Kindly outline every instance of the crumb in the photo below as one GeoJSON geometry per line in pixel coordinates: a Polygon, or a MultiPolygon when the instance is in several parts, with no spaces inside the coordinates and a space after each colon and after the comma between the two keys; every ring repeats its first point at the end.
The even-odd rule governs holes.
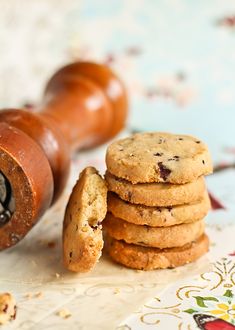
{"type": "Polygon", "coordinates": [[[9,321],[11,321],[15,319],[16,315],[16,303],[14,297],[9,293],[3,293],[1,294],[0,295],[0,325],[6,324],[9,321]]]}
{"type": "Polygon", "coordinates": [[[58,273],[55,274],[56,278],[60,278],[60,274],[58,273]]]}
{"type": "Polygon", "coordinates": [[[116,294],[119,294],[120,293],[120,289],[119,288],[115,288],[114,292],[112,293],[116,294]]]}
{"type": "Polygon", "coordinates": [[[138,272],[136,273],[142,273],[143,271],[138,269],[134,271],[138,272]]]}
{"type": "Polygon", "coordinates": [[[34,293],[28,292],[30,293],[26,293],[24,297],[28,299],[37,298],[43,297],[41,296],[43,295],[42,292],[37,292],[33,294],[34,293]]]}
{"type": "Polygon", "coordinates": [[[56,315],[62,318],[66,319],[72,316],[72,315],[69,310],[65,308],[66,309],[62,309],[57,312],[56,315]]]}
{"type": "Polygon", "coordinates": [[[42,297],[43,293],[42,295],[42,292],[38,292],[34,295],[37,299],[38,298],[42,297]]]}
{"type": "Polygon", "coordinates": [[[53,241],[51,241],[47,243],[47,247],[50,248],[54,248],[56,245],[57,244],[53,241]]]}
{"type": "Polygon", "coordinates": [[[30,299],[32,298],[32,293],[26,293],[25,296],[25,298],[30,299]]]}

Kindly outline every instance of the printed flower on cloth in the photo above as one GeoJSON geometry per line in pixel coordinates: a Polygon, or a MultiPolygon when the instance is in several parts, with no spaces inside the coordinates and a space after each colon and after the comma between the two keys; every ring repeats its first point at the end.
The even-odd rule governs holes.
{"type": "Polygon", "coordinates": [[[211,310],[208,312],[213,315],[217,315],[222,319],[226,320],[227,321],[232,321],[230,322],[234,324],[235,322],[235,304],[231,305],[231,302],[227,303],[229,304],[221,303],[216,305],[218,306],[215,306],[219,309],[211,310]]]}
{"type": "Polygon", "coordinates": [[[195,321],[203,330],[204,328],[208,329],[208,327],[203,327],[204,323],[208,325],[208,322],[213,322],[214,324],[219,322],[221,325],[221,320],[227,321],[234,325],[235,323],[235,304],[233,303],[233,299],[234,295],[230,289],[227,289],[223,295],[224,296],[207,296],[209,297],[201,296],[194,296],[195,301],[196,303],[196,307],[195,305],[188,309],[183,311],[189,314],[193,314],[195,321]],[[211,318],[210,316],[216,316],[211,318]]]}
{"type": "Polygon", "coordinates": [[[155,329],[177,329],[181,330],[185,329],[226,330],[235,329],[235,261],[233,257],[228,256],[214,262],[211,271],[185,281],[181,281],[172,286],[168,287],[160,296],[155,298],[144,306],[141,310],[134,314],[122,324],[123,329],[129,329],[141,330],[146,328],[150,330],[155,329]]]}

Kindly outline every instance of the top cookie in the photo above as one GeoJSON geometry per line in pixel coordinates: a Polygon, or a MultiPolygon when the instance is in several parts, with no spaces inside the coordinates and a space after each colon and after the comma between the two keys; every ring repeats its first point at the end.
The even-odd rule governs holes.
{"type": "Polygon", "coordinates": [[[109,172],[116,176],[127,180],[133,183],[166,182],[177,184],[181,184],[191,182],[200,176],[212,173],[212,161],[206,145],[201,141],[191,136],[181,135],[175,135],[167,133],[156,132],[154,133],[140,133],[113,143],[108,147],[106,155],[106,163],[109,172]]]}

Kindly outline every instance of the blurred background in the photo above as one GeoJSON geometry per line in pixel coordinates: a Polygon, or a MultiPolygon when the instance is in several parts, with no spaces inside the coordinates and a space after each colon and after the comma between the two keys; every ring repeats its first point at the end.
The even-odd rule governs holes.
{"type": "Polygon", "coordinates": [[[46,82],[53,72],[65,63],[82,59],[99,61],[112,67],[122,78],[128,89],[130,104],[128,127],[129,131],[156,130],[195,135],[209,144],[216,164],[233,163],[235,156],[235,6],[234,0],[128,0],[21,0],[0,0],[0,107],[18,107],[24,105],[30,106],[39,102],[46,82]]]}

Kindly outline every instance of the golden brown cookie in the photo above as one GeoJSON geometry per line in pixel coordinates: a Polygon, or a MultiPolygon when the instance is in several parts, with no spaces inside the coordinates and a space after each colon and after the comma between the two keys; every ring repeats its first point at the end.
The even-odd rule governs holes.
{"type": "Polygon", "coordinates": [[[194,181],[200,176],[212,173],[212,162],[206,145],[201,141],[191,136],[170,134],[168,133],[156,132],[154,133],[140,133],[121,140],[116,141],[108,147],[106,155],[106,162],[108,171],[115,176],[129,181],[133,183],[168,182],[175,184],[181,184],[194,181]]]}
{"type": "Polygon", "coordinates": [[[183,184],[181,185],[165,183],[146,183],[132,184],[128,181],[118,178],[106,171],[105,178],[108,184],[108,189],[113,192],[119,195],[122,199],[135,204],[142,204],[148,206],[169,206],[186,204],[199,201],[203,198],[206,189],[204,177],[201,177],[190,183],[183,184]]]}
{"type": "Polygon", "coordinates": [[[194,222],[166,227],[152,227],[144,225],[142,226],[133,224],[125,221],[119,218],[115,218],[111,213],[108,213],[103,223],[104,228],[108,235],[118,240],[123,240],[128,243],[131,243],[144,246],[156,247],[161,249],[164,248],[177,247],[182,246],[190,242],[195,240],[203,234],[205,227],[204,219],[194,222]]]}
{"type": "Polygon", "coordinates": [[[101,255],[101,251],[103,247],[102,228],[101,224],[107,212],[107,188],[105,182],[98,173],[96,169],[92,167],[87,167],[81,172],[79,179],[73,189],[66,208],[63,226],[63,254],[64,264],[67,269],[77,272],[86,272],[93,268],[101,255]]]}
{"type": "Polygon", "coordinates": [[[0,325],[6,324],[7,322],[15,319],[16,315],[16,303],[14,297],[9,293],[1,293],[0,296],[0,325]]]}
{"type": "Polygon", "coordinates": [[[144,247],[132,244],[129,244],[119,240],[114,239],[107,235],[105,243],[106,249],[111,258],[118,263],[130,268],[144,270],[162,269],[169,268],[174,268],[192,262],[196,260],[206,253],[209,249],[209,240],[206,234],[204,234],[195,241],[187,244],[181,247],[170,248],[162,249],[148,247],[144,247]]]}
{"type": "Polygon", "coordinates": [[[183,223],[187,223],[199,220],[205,217],[208,212],[210,208],[210,200],[207,192],[205,192],[202,200],[201,201],[183,205],[166,207],[150,207],[142,205],[132,204],[123,200],[113,193],[109,191],[108,196],[108,211],[112,213],[115,217],[120,218],[128,222],[133,223],[137,225],[146,225],[154,227],[165,227],[183,223]]]}

